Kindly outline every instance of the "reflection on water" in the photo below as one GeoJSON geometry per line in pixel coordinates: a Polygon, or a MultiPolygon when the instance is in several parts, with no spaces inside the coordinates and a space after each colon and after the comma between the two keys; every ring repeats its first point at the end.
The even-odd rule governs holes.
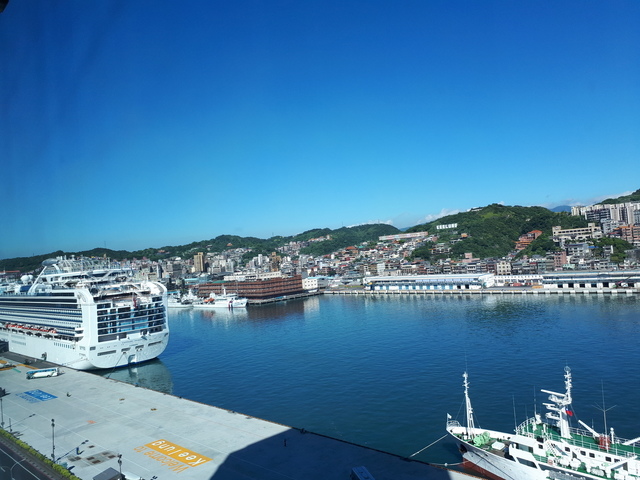
{"type": "Polygon", "coordinates": [[[137,365],[117,368],[109,371],[105,370],[91,372],[106,378],[112,379],[168,394],[173,394],[173,383],[171,373],[164,363],[160,359],[156,359],[137,365]]]}
{"type": "Polygon", "coordinates": [[[205,319],[216,323],[220,325],[224,325],[229,326],[230,323],[245,320],[248,318],[248,314],[247,309],[243,308],[229,309],[224,309],[219,309],[200,310],[196,309],[192,312],[201,319],[205,319]]]}

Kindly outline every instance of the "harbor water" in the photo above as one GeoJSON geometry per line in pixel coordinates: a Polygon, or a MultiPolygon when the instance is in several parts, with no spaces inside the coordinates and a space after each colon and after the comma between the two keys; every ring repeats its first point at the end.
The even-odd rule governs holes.
{"type": "Polygon", "coordinates": [[[447,416],[464,420],[462,374],[467,370],[477,426],[507,431],[542,409],[547,396],[540,389],[564,392],[564,366],[573,369],[573,410],[577,417],[600,432],[613,427],[618,436],[631,439],[640,436],[640,404],[636,398],[640,383],[640,347],[640,298],[633,296],[572,295],[544,297],[520,296],[322,296],[232,311],[222,310],[209,311],[170,309],[171,338],[167,349],[158,360],[133,368],[104,371],[101,375],[234,411],[410,457],[433,463],[453,465],[461,460],[454,446],[443,438],[447,416]]]}

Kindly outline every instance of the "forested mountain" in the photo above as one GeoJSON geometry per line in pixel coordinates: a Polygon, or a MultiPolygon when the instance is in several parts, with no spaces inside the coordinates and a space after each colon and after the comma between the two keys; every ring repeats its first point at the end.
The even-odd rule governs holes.
{"type": "MultiPolygon", "coordinates": [[[[379,236],[391,235],[401,233],[399,229],[390,225],[380,224],[372,224],[353,227],[344,227],[323,234],[324,230],[311,232],[322,232],[318,235],[314,234],[311,238],[316,238],[321,235],[323,236],[330,235],[332,239],[319,242],[312,243],[307,247],[301,249],[301,253],[316,256],[326,255],[349,246],[372,241],[377,242],[379,236]]],[[[302,241],[304,235],[309,232],[305,232],[295,241],[302,241]]]]}
{"type": "MultiPolygon", "coordinates": [[[[586,227],[587,223],[584,218],[571,215],[565,212],[553,212],[543,207],[506,206],[497,204],[493,204],[485,207],[473,209],[469,211],[443,217],[431,222],[410,228],[406,232],[428,231],[432,234],[438,235],[438,242],[454,242],[451,246],[451,252],[447,255],[453,258],[461,258],[465,252],[471,252],[476,258],[501,257],[512,251],[519,236],[534,230],[540,230],[544,234],[539,240],[549,239],[552,227],[558,225],[564,228],[586,227]],[[455,227],[438,230],[439,225],[456,225],[455,227]]],[[[421,249],[414,252],[414,256],[429,258],[427,251],[434,245],[427,245],[421,249]]]]}

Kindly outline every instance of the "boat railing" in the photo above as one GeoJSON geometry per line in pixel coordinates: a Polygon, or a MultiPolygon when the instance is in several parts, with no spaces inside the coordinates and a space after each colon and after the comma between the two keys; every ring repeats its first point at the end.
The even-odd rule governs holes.
{"type": "MultiPolygon", "coordinates": [[[[548,424],[538,422],[535,417],[531,417],[519,425],[516,429],[516,433],[527,437],[534,438],[541,436],[550,439],[558,441],[563,440],[570,444],[583,448],[594,450],[603,450],[599,441],[591,432],[580,428],[570,427],[569,432],[572,438],[565,438],[561,437],[554,427],[548,424]]],[[[635,442],[630,441],[616,436],[615,443],[609,443],[607,450],[613,454],[623,456],[640,455],[640,438],[635,442]]]]}
{"type": "Polygon", "coordinates": [[[629,440],[617,437],[615,443],[606,442],[607,447],[604,447],[598,438],[594,437],[592,433],[586,430],[572,427],[570,427],[571,438],[568,442],[574,445],[592,449],[593,450],[606,450],[616,455],[625,456],[631,456],[640,453],[640,448],[632,446],[634,444],[626,445],[624,444],[629,440]]]}
{"type": "Polygon", "coordinates": [[[457,428],[462,427],[462,426],[458,420],[454,420],[450,419],[449,421],[448,419],[446,426],[447,430],[451,429],[452,428],[457,428]]]}
{"type": "Polygon", "coordinates": [[[530,437],[534,437],[537,421],[535,417],[531,417],[526,420],[516,427],[516,433],[525,436],[530,437]]]}

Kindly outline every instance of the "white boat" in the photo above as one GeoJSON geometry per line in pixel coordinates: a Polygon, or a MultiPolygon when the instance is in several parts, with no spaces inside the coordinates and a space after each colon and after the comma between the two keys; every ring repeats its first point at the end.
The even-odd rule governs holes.
{"type": "Polygon", "coordinates": [[[599,433],[585,423],[576,419],[571,406],[572,377],[570,369],[565,367],[565,393],[542,390],[548,397],[550,403],[543,403],[547,410],[545,422],[539,413],[519,425],[512,434],[483,429],[475,426],[469,394],[468,373],[463,374],[466,406],[466,426],[448,416],[447,431],[456,443],[467,465],[494,479],[509,480],[594,480],[598,479],[631,480],[640,479],[640,436],[629,441],[616,436],[612,427],[609,432],[599,433]],[[575,419],[582,428],[575,428],[569,424],[575,419]]]}
{"type": "Polygon", "coordinates": [[[35,280],[30,276],[23,276],[20,282],[0,293],[0,340],[8,343],[9,351],[29,357],[41,359],[60,365],[80,370],[111,368],[143,362],[157,357],[165,350],[169,337],[166,306],[167,300],[167,289],[158,282],[134,280],[132,271],[111,263],[104,259],[72,258],[60,257],[43,262],[43,269],[35,280]]]}
{"type": "Polygon", "coordinates": [[[226,309],[245,308],[247,304],[248,298],[240,297],[237,294],[229,293],[223,287],[223,293],[219,294],[211,293],[208,298],[193,305],[195,309],[217,309],[222,308],[226,309]]]}
{"type": "Polygon", "coordinates": [[[168,295],[168,308],[191,308],[195,302],[200,302],[199,298],[190,290],[185,294],[181,295],[177,292],[168,295]]]}

